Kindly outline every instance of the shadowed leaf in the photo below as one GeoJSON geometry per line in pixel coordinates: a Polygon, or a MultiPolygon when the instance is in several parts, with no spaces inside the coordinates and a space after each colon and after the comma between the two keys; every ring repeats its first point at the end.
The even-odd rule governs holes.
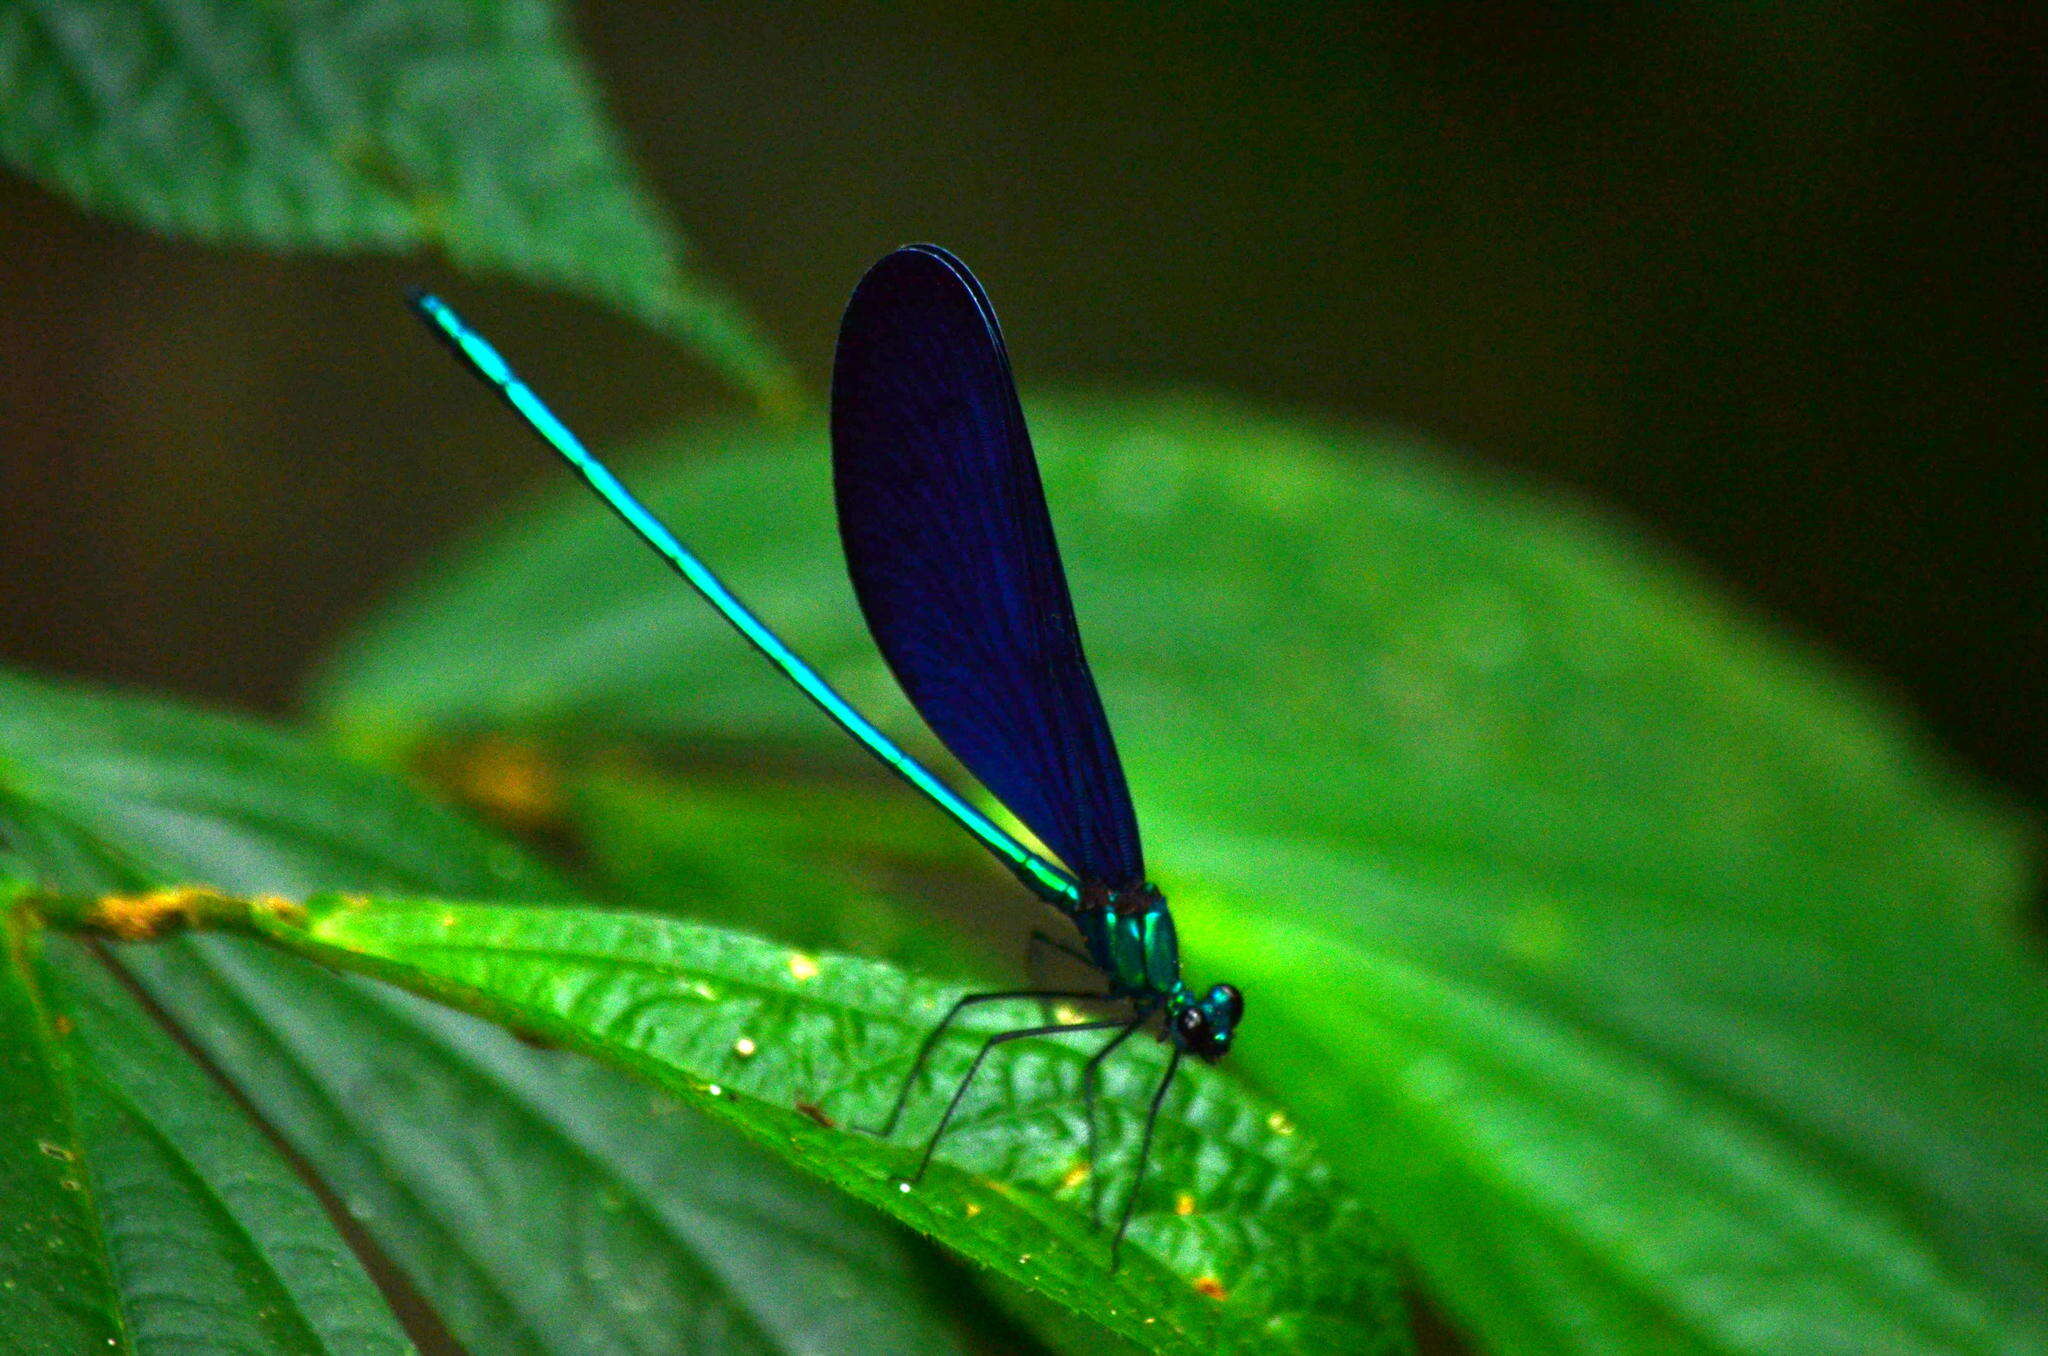
{"type": "Polygon", "coordinates": [[[22,931],[0,983],[9,1020],[1,1043],[9,1052],[2,1176],[31,1172],[43,1181],[10,1187],[4,1196],[4,1243],[0,1243],[0,1324],[14,1352],[225,1350],[253,1353],[399,1353],[413,1349],[315,1198],[205,1074],[176,1048],[97,959],[73,941],[22,931]],[[29,1064],[40,1064],[37,1087],[28,1085],[29,1064]]]}

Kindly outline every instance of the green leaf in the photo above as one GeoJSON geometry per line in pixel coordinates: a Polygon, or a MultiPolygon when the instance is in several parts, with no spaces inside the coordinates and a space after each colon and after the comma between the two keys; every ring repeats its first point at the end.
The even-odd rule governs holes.
{"type": "Polygon", "coordinates": [[[450,891],[540,897],[562,890],[554,876],[519,849],[411,791],[384,773],[343,759],[275,728],[166,701],[40,680],[0,670],[0,834],[42,879],[80,889],[120,889],[199,882],[250,892],[305,893],[347,882],[362,888],[411,888],[443,880],[450,891]]]}
{"type": "MultiPolygon", "coordinates": [[[[1035,404],[1034,430],[1089,646],[1192,969],[1243,983],[1250,1013],[1234,1061],[1289,1101],[1388,1217],[1451,1314],[1494,1347],[1516,1351],[2048,1350],[2038,1299],[2048,1274],[2048,991],[2014,924],[2033,887],[2032,832],[1929,751],[1917,730],[1829,662],[1782,642],[1627,531],[1573,506],[1486,481],[1420,449],[1210,401],[1094,401],[1035,404]]],[[[544,744],[765,742],[846,767],[859,756],[609,520],[566,485],[557,501],[519,514],[394,605],[334,664],[317,698],[351,740],[388,751],[451,732],[515,730],[544,744]]],[[[827,455],[815,438],[734,427],[676,441],[677,469],[643,476],[650,500],[802,652],[894,732],[929,750],[864,634],[832,538],[827,455]]]]}
{"type": "Polygon", "coordinates": [[[83,1189],[80,1165],[84,1151],[52,1013],[34,978],[41,939],[11,907],[14,888],[0,889],[0,901],[10,906],[0,917],[0,938],[7,946],[0,968],[0,1331],[35,1335],[41,1346],[26,1348],[29,1353],[67,1353],[115,1347],[122,1331],[119,1303],[99,1219],[83,1189]]]}
{"type": "MultiPolygon", "coordinates": [[[[1185,1067],[1164,1104],[1119,1269],[1111,1270],[1106,1237],[1089,1226],[1090,1177],[1078,1079],[1102,1032],[1004,1046],[989,1060],[926,1178],[913,1190],[905,1184],[948,1096],[990,1034],[1042,1019],[1028,1002],[1009,1014],[979,1010],[943,1038],[901,1134],[887,1142],[854,1129],[883,1123],[919,1046],[958,993],[860,958],[805,955],[740,934],[673,919],[559,906],[536,908],[324,895],[306,901],[304,921],[266,923],[283,943],[604,1057],[721,1116],[784,1156],[989,1266],[1156,1351],[1401,1351],[1407,1345],[1388,1263],[1363,1212],[1279,1110],[1202,1067],[1185,1067]]],[[[1137,1164],[1138,1137],[1165,1058],[1147,1041],[1104,1066],[1098,1169],[1106,1211],[1118,1208],[1137,1164]]]]}
{"type": "MultiPolygon", "coordinates": [[[[231,938],[203,937],[121,948],[123,964],[346,1205],[471,1352],[673,1351],[677,1333],[697,1333],[707,1351],[801,1351],[818,1330],[879,1349],[956,1350],[955,1305],[933,1299],[924,1267],[902,1238],[865,1211],[793,1184],[772,1159],[686,1117],[621,1076],[564,1056],[522,1051],[500,1032],[231,938]],[[690,1189],[675,1186],[675,1164],[705,1163],[690,1189]]],[[[203,879],[252,893],[342,886],[552,896],[557,884],[522,854],[382,775],[250,722],[0,674],[0,837],[49,884],[89,891],[203,879]]]]}
{"type": "Polygon", "coordinates": [[[1198,886],[1178,896],[1187,931],[1204,938],[1204,957],[1255,994],[1262,1023],[1240,1051],[1371,1185],[1370,1199],[1397,1218],[1434,1284],[1502,1350],[2048,1351],[2048,1327],[2035,1304],[2048,1263],[2048,1121],[2036,1092],[2047,1075],[2048,987],[2018,947],[1990,949],[1941,918],[1907,918],[1809,930],[1740,912],[1715,914],[1656,898],[1499,888],[1487,880],[1421,882],[1301,847],[1190,832],[1198,886]],[[1248,919],[1234,903],[1255,888],[1271,907],[1248,919]]]}
{"type": "Polygon", "coordinates": [[[965,1344],[947,1303],[894,1231],[659,1091],[563,1051],[528,1048],[497,1028],[378,985],[341,983],[327,971],[214,938],[175,951],[136,947],[130,960],[214,1055],[236,1059],[252,1102],[295,1127],[295,1145],[324,1172],[409,1271],[434,1277],[437,1314],[471,1351],[534,1353],[691,1351],[754,1353],[854,1350],[961,1351],[965,1344]]]}
{"type": "Polygon", "coordinates": [[[508,274],[598,300],[673,336],[765,401],[786,402],[794,386],[786,366],[737,305],[693,269],[679,238],[622,153],[556,6],[546,0],[385,0],[364,4],[249,5],[238,0],[48,0],[0,8],[0,160],[95,209],[172,235],[279,250],[385,254],[437,247],[461,268],[508,274]]]}
{"type": "Polygon", "coordinates": [[[24,1351],[181,1350],[349,1354],[413,1350],[313,1195],[203,1073],[155,1026],[98,961],[73,942],[19,932],[5,979],[10,1013],[33,1016],[34,1026],[7,1034],[17,1080],[9,1090],[4,1175],[35,1171],[45,1198],[6,1192],[10,1259],[0,1263],[0,1325],[24,1351]],[[19,1078],[33,1062],[36,1087],[19,1078]]]}
{"type": "MultiPolygon", "coordinates": [[[[871,798],[849,793],[843,783],[776,782],[693,767],[665,774],[602,754],[552,763],[545,779],[560,793],[559,809],[590,868],[612,894],[645,910],[686,915],[761,934],[807,950],[849,951],[985,992],[1041,984],[1073,971],[1017,970],[1028,927],[1051,921],[1034,902],[1016,901],[1012,920],[993,917],[982,851],[936,816],[876,816],[871,798]]],[[[983,1272],[976,1278],[991,1300],[1057,1351],[1124,1352],[1138,1347],[999,1273],[983,1272]]]]}

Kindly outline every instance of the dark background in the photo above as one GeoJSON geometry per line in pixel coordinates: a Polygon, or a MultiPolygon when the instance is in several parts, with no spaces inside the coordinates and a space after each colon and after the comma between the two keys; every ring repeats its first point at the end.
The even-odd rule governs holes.
{"type": "MultiPolygon", "coordinates": [[[[839,305],[865,263],[904,239],[933,238],[966,256],[994,293],[1025,381],[1200,385],[1417,430],[1528,479],[1581,491],[1646,523],[1795,633],[1824,643],[1897,692],[1979,771],[2033,802],[2048,799],[2048,720],[2043,720],[2044,366],[2042,20],[1972,8],[1841,3],[1790,13],[1393,5],[1370,14],[1156,13],[1138,6],[911,8],[881,15],[792,7],[713,15],[631,5],[580,5],[575,22],[633,152],[717,276],[750,304],[820,393],[839,305]]],[[[416,332],[397,299],[407,281],[445,283],[598,444],[739,402],[664,340],[577,303],[412,262],[272,258],[159,239],[82,214],[22,179],[0,179],[0,661],[285,710],[313,654],[456,529],[556,470],[416,332]]]]}

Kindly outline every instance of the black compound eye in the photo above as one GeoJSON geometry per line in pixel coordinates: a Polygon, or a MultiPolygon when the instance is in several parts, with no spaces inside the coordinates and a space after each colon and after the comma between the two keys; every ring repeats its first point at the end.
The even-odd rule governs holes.
{"type": "Polygon", "coordinates": [[[1207,1028],[1208,1022],[1206,1016],[1197,1008],[1189,1007],[1182,1010],[1175,1019],[1177,1028],[1182,1035],[1191,1037],[1199,1035],[1207,1028]]]}

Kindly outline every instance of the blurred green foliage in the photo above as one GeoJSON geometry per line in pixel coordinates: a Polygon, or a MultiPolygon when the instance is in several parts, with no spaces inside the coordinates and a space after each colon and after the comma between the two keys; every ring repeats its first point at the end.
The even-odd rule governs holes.
{"type": "MultiPolygon", "coordinates": [[[[2031,883],[2028,829],[1966,786],[1906,727],[1821,659],[1774,640],[1674,566],[1584,510],[1480,479],[1422,450],[1210,401],[1035,401],[1041,461],[1098,672],[1197,974],[1246,982],[1251,1013],[1236,1061],[1299,1110],[1383,1211],[1456,1317],[1501,1350],[1993,1350],[2048,1342],[2033,1313],[2048,1192],[2048,1120],[2040,1103],[2048,991],[2015,926],[2031,883]]],[[[319,707],[349,740],[392,753],[427,737],[489,729],[560,749],[565,768],[588,740],[717,749],[738,736],[838,766],[859,758],[594,505],[568,487],[493,529],[383,613],[322,681],[319,707]]],[[[732,427],[678,437],[645,476],[647,495],[836,682],[918,747],[921,734],[861,630],[829,525],[828,458],[814,434],[732,427]]],[[[831,824],[804,798],[763,787],[789,824],[769,844],[831,824]]],[[[870,791],[850,790],[844,814],[887,824],[870,791]]]]}
{"type": "MultiPolygon", "coordinates": [[[[1776,639],[1623,528],[1397,440],[1232,403],[1119,395],[1034,403],[1055,517],[1153,851],[1199,977],[1228,974],[1251,995],[1235,1072],[1192,1080],[1170,1107],[1155,1182],[1190,1180],[1187,1199],[1150,1198],[1127,1271],[1104,1270],[1071,1181],[1074,1055],[1021,1051],[998,1071],[994,1119],[964,1136],[926,1192],[886,1189],[903,1151],[814,1123],[869,1111],[933,982],[847,958],[798,976],[781,944],[857,950],[962,979],[994,973],[994,875],[915,802],[878,789],[853,752],[596,509],[560,486],[421,578],[332,657],[313,702],[343,758],[290,734],[169,704],[0,675],[0,871],[73,893],[198,883],[248,894],[375,893],[315,916],[326,955],[633,1069],[656,1088],[450,1010],[233,937],[81,944],[11,908],[0,988],[0,1214],[0,1329],[54,1353],[94,1340],[141,1352],[228,1336],[251,1351],[357,1351],[420,1341],[478,1352],[1106,1349],[1090,1320],[1157,1349],[1376,1349],[1403,1345],[1375,1211],[1461,1328],[1497,1351],[2048,1351],[2047,990],[2017,926],[2035,880],[2031,829],[1958,776],[1911,728],[1830,663],[1776,639]],[[528,834],[524,848],[399,783],[407,770],[528,834]],[[986,1289],[864,1199],[997,1270],[986,1289]],[[327,1191],[328,1216],[242,1112],[249,1111],[327,1191]],[[421,895],[552,907],[406,904],[421,895]]],[[[440,249],[452,263],[571,290],[656,326],[771,403],[790,393],[781,358],[702,276],[620,152],[553,5],[527,0],[248,8],[212,0],[0,6],[0,158],[88,206],[177,236],[325,255],[440,249]]],[[[796,429],[723,422],[646,449],[654,501],[830,678],[916,748],[936,756],[862,633],[831,542],[823,445],[796,429]]],[[[1338,182],[1315,153],[1242,188],[1315,208],[1338,182]]],[[[1148,1057],[1112,1074],[1110,1147],[1127,1149],[1148,1057]]],[[[1094,54],[1120,90],[1151,29],[1133,13],[1130,48],[1094,54]]],[[[1797,36],[1760,20],[1749,51],[1797,36]]]]}

